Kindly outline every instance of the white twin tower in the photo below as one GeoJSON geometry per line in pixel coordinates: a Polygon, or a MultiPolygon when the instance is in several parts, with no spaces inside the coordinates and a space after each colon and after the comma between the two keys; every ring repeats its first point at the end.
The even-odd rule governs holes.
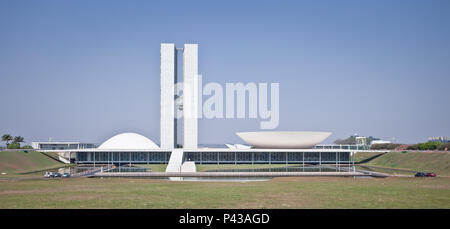
{"type": "Polygon", "coordinates": [[[161,94],[160,137],[160,145],[161,149],[169,149],[177,148],[177,116],[178,110],[183,110],[183,125],[182,129],[183,135],[183,148],[188,149],[196,149],[198,144],[198,100],[199,96],[198,89],[198,83],[199,79],[198,72],[198,44],[185,44],[183,49],[177,49],[174,43],[161,43],[161,64],[160,69],[161,94]],[[183,93],[182,98],[178,98],[176,85],[178,80],[177,75],[178,66],[177,59],[178,51],[182,52],[183,56],[183,93]]]}
{"type": "Polygon", "coordinates": [[[185,44],[183,48],[176,48],[175,44],[171,43],[161,43],[161,50],[160,83],[161,81],[160,137],[161,149],[170,150],[176,148],[181,148],[177,137],[178,121],[182,121],[182,148],[187,149],[196,149],[198,144],[198,118],[243,118],[264,119],[264,121],[260,121],[260,129],[273,129],[278,126],[279,116],[279,83],[270,83],[270,110],[268,104],[268,84],[250,82],[244,85],[243,83],[226,83],[225,93],[223,87],[219,84],[211,81],[203,86],[202,81],[202,76],[198,74],[198,44],[185,44]],[[178,65],[177,61],[179,52],[183,54],[182,67],[183,83],[178,82],[178,65]],[[246,95],[248,95],[248,117],[246,117],[246,95]],[[203,95],[210,95],[203,105],[203,95]],[[225,101],[226,112],[224,115],[224,99],[225,101]],[[237,102],[235,108],[235,99],[237,102]]]}

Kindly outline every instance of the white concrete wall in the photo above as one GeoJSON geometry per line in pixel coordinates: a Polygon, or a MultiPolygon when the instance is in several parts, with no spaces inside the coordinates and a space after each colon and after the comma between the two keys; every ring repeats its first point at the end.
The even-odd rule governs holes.
{"type": "Polygon", "coordinates": [[[40,147],[39,142],[32,142],[31,145],[33,149],[39,149],[39,145],[40,147]]]}
{"type": "Polygon", "coordinates": [[[70,160],[67,159],[63,157],[58,155],[58,160],[64,163],[69,164],[70,164],[70,160]]]}
{"type": "Polygon", "coordinates": [[[174,89],[177,68],[176,67],[176,63],[177,59],[176,50],[175,44],[171,43],[162,43],[161,46],[160,85],[161,95],[160,106],[160,144],[161,149],[173,149],[176,143],[175,109],[174,99],[175,91],[175,87],[174,89]]]}
{"type": "Polygon", "coordinates": [[[183,87],[184,85],[183,94],[183,148],[188,149],[197,149],[198,133],[198,127],[197,123],[198,113],[198,95],[199,97],[198,88],[198,44],[184,44],[183,61],[183,87]]]}
{"type": "Polygon", "coordinates": [[[182,164],[181,168],[181,172],[196,172],[196,166],[194,161],[186,161],[182,164]]]}
{"type": "Polygon", "coordinates": [[[181,168],[183,163],[184,154],[183,149],[173,149],[168,164],[166,168],[166,172],[181,172],[181,168]]]}

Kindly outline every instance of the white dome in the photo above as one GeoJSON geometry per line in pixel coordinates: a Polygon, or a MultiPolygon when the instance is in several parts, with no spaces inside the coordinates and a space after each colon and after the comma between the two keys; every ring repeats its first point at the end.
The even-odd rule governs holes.
{"type": "Polygon", "coordinates": [[[311,148],[325,140],[325,139],[331,135],[331,132],[302,131],[261,131],[257,132],[240,132],[236,134],[250,145],[254,146],[255,148],[286,149],[306,149],[311,148]]]}
{"type": "Polygon", "coordinates": [[[123,133],[114,136],[109,139],[99,146],[98,149],[134,149],[138,150],[153,149],[158,149],[159,147],[153,141],[146,137],[139,134],[133,133],[123,133]]]}

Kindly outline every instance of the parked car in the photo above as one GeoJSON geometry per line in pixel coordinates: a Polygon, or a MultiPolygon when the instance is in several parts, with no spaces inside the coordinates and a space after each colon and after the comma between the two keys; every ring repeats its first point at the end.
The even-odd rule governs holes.
{"type": "Polygon", "coordinates": [[[69,177],[70,177],[70,173],[65,173],[61,176],[66,178],[69,177]]]}
{"type": "Polygon", "coordinates": [[[55,176],[54,175],[53,172],[45,172],[44,177],[50,178],[55,176]]]}
{"type": "Polygon", "coordinates": [[[54,177],[61,177],[61,174],[59,173],[54,173],[54,177]]]}
{"type": "Polygon", "coordinates": [[[425,177],[426,175],[426,174],[422,172],[419,172],[415,174],[415,177],[425,177]]]}
{"type": "Polygon", "coordinates": [[[431,172],[430,173],[426,173],[425,176],[428,177],[436,177],[436,174],[431,172]]]}

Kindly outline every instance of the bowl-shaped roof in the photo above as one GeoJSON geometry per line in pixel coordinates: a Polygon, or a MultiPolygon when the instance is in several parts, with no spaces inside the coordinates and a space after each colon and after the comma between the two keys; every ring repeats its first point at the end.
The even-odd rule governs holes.
{"type": "Polygon", "coordinates": [[[99,146],[98,149],[134,149],[138,150],[153,149],[158,149],[159,147],[153,141],[146,137],[142,135],[134,133],[123,133],[114,136],[109,139],[99,146]]]}
{"type": "Polygon", "coordinates": [[[256,132],[242,132],[236,133],[239,137],[243,139],[247,144],[251,145],[256,148],[284,149],[307,149],[311,148],[325,140],[325,139],[331,135],[331,132],[302,131],[260,131],[256,132]]]}

